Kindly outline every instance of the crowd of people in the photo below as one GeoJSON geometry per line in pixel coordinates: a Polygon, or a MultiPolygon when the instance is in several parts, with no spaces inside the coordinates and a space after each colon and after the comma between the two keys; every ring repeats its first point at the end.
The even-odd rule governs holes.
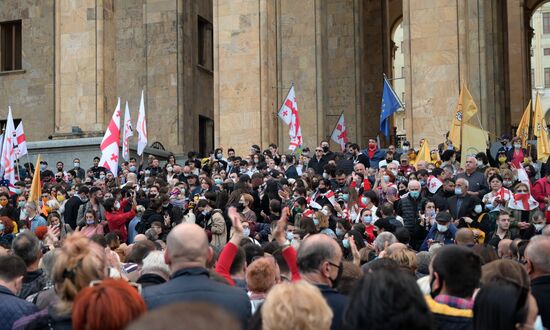
{"type": "Polygon", "coordinates": [[[344,152],[331,152],[328,140],[298,154],[283,154],[273,144],[264,150],[253,144],[246,156],[237,156],[234,149],[217,148],[208,158],[191,151],[184,162],[171,155],[164,163],[154,157],[121,163],[117,176],[99,165],[98,157],[91,168],[85,171],[76,157],[70,170],[60,161],[52,171],[44,160],[40,164],[41,195],[38,201],[29,199],[34,167],[27,163],[15,187],[0,186],[0,329],[166,329],[175,327],[183,329],[537,329],[550,328],[550,225],[550,163],[543,163],[528,149],[522,148],[522,139],[502,135],[498,153],[482,152],[462,158],[450,143],[442,143],[427,160],[417,158],[419,148],[408,142],[382,149],[373,138],[363,150],[356,142],[347,144],[344,152]]]}

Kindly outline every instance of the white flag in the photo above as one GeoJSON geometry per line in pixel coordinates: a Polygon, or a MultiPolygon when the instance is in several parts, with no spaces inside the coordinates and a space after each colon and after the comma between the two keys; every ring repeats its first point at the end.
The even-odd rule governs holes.
{"type": "Polygon", "coordinates": [[[101,143],[100,148],[102,152],[102,156],[100,160],[99,166],[102,166],[109,170],[117,177],[118,171],[119,145],[120,143],[120,97],[119,99],[116,108],[113,114],[106,131],[103,139],[101,143]]]}
{"type": "Polygon", "coordinates": [[[138,117],[136,129],[138,133],[138,140],[137,153],[138,155],[142,155],[143,151],[147,144],[147,134],[146,123],[144,103],[144,93],[142,89],[142,91],[141,98],[138,117]]]}
{"type": "Polygon", "coordinates": [[[4,179],[9,180],[12,185],[16,182],[15,177],[15,151],[13,145],[15,137],[15,131],[11,109],[11,106],[9,108],[6,127],[4,135],[5,137],[3,144],[0,165],[4,173],[4,179]]]}
{"type": "Polygon", "coordinates": [[[122,156],[124,160],[129,161],[130,156],[129,149],[129,138],[134,135],[133,134],[129,109],[128,104],[126,100],[125,113],[124,122],[123,141],[122,156]]]}
{"type": "Polygon", "coordinates": [[[294,86],[291,86],[291,87],[278,113],[279,118],[281,118],[285,124],[289,125],[291,123],[292,119],[293,110],[297,112],[297,107],[295,95],[294,86]]]}
{"type": "Polygon", "coordinates": [[[16,146],[15,151],[16,155],[16,159],[20,159],[24,155],[28,154],[26,142],[26,137],[24,133],[23,124],[22,120],[18,125],[16,129],[15,128],[16,136],[15,144],[16,146]]]}
{"type": "Polygon", "coordinates": [[[348,143],[347,132],[347,130],[344,118],[344,114],[342,113],[333,132],[332,131],[331,139],[340,145],[342,151],[345,151],[345,144],[348,143]]]}

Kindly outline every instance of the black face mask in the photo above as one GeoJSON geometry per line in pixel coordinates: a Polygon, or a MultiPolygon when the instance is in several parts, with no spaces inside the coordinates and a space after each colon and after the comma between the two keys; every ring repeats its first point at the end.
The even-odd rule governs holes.
{"type": "Polygon", "coordinates": [[[322,148],[325,153],[329,151],[329,147],[327,146],[323,146],[322,148]]]}
{"type": "Polygon", "coordinates": [[[327,188],[319,188],[319,192],[324,194],[325,193],[327,192],[327,188]]]}
{"type": "Polygon", "coordinates": [[[341,278],[343,271],[343,266],[342,262],[341,262],[338,267],[338,272],[336,276],[337,277],[333,279],[329,277],[332,283],[332,288],[336,288],[341,278]]]}
{"type": "Polygon", "coordinates": [[[242,213],[244,210],[244,204],[239,202],[236,207],[237,211],[237,212],[242,213]]]}
{"type": "Polygon", "coordinates": [[[406,189],[402,189],[400,190],[399,191],[399,195],[401,196],[407,193],[407,190],[406,189]]]}

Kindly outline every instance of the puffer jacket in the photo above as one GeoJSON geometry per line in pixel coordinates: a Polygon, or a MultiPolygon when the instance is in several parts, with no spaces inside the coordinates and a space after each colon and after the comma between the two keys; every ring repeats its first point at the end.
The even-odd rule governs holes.
{"type": "Polygon", "coordinates": [[[223,247],[227,242],[227,231],[225,219],[223,213],[220,209],[213,209],[210,220],[211,227],[210,228],[212,235],[211,245],[219,249],[223,247]]]}
{"type": "Polygon", "coordinates": [[[404,223],[404,227],[408,230],[412,238],[419,227],[419,212],[421,209],[423,202],[423,198],[414,199],[408,195],[406,197],[402,198],[399,202],[397,206],[397,214],[403,218],[404,223]]]}

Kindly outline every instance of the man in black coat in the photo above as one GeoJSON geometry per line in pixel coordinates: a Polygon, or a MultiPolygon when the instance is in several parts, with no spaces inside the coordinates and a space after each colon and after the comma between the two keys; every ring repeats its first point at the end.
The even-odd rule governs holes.
{"type": "Polygon", "coordinates": [[[537,302],[539,313],[542,319],[543,326],[546,328],[550,328],[550,247],[550,239],[544,236],[537,236],[532,238],[525,251],[526,266],[531,280],[531,291],[537,302]]]}
{"type": "Polygon", "coordinates": [[[455,196],[451,197],[447,200],[447,209],[451,214],[454,219],[459,219],[462,217],[469,217],[477,219],[477,214],[481,212],[481,210],[476,210],[480,212],[474,212],[477,205],[481,205],[480,199],[475,196],[468,194],[469,183],[465,178],[460,178],[456,180],[455,189],[455,196]]]}
{"type": "Polygon", "coordinates": [[[315,149],[315,154],[310,160],[308,164],[308,168],[311,168],[315,170],[316,174],[321,175],[322,175],[324,170],[324,166],[328,163],[328,159],[323,155],[323,150],[320,146],[315,149]]]}
{"type": "Polygon", "coordinates": [[[172,275],[171,280],[165,283],[145,288],[142,295],[150,311],[177,302],[204,302],[217,305],[241,321],[245,329],[247,321],[251,313],[251,307],[249,298],[244,290],[233,287],[211,280],[205,264],[213,257],[213,250],[208,244],[208,240],[205,231],[196,224],[181,224],[173,228],[167,238],[167,249],[165,253],[165,259],[170,268],[172,275]]]}
{"type": "Polygon", "coordinates": [[[23,278],[26,272],[26,267],[24,261],[16,255],[7,255],[5,256],[0,256],[0,329],[11,329],[14,322],[23,317],[38,312],[38,308],[33,304],[24,300],[16,296],[17,291],[21,290],[23,278]]]}
{"type": "Polygon", "coordinates": [[[343,266],[342,261],[343,255],[342,250],[336,241],[328,236],[323,234],[316,234],[305,239],[302,243],[298,252],[297,263],[302,279],[319,288],[322,294],[333,313],[331,330],[342,329],[342,320],[345,309],[348,303],[348,297],[338,293],[335,289],[343,271],[343,266]]]}
{"type": "Polygon", "coordinates": [[[66,203],[65,202],[64,222],[70,225],[73,230],[77,229],[76,228],[77,224],[78,211],[81,205],[88,202],[89,190],[90,189],[86,186],[83,185],[79,187],[77,195],[75,195],[68,199],[66,203]]]}

